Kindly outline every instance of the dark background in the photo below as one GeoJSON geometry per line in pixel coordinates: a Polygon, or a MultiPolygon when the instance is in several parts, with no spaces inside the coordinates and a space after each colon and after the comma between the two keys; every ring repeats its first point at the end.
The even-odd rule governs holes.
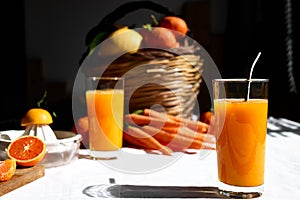
{"type": "Polygon", "coordinates": [[[22,0],[14,0],[12,1],[6,1],[2,2],[1,9],[1,54],[0,52],[1,57],[0,88],[1,95],[0,106],[0,119],[6,121],[2,123],[9,123],[14,121],[14,119],[18,119],[25,111],[27,102],[26,89],[26,69],[25,38],[24,9],[24,5],[22,0]]]}
{"type": "Polygon", "coordinates": [[[247,77],[252,63],[258,52],[262,52],[260,59],[255,68],[253,76],[256,78],[270,78],[269,93],[269,114],[275,117],[284,117],[298,121],[300,121],[299,112],[300,112],[299,105],[300,100],[299,96],[300,88],[299,51],[299,27],[296,23],[299,18],[299,1],[292,1],[292,10],[293,34],[289,36],[293,39],[293,73],[295,80],[298,93],[290,91],[289,79],[287,63],[286,39],[287,33],[284,9],[286,4],[286,0],[279,0],[270,2],[261,0],[251,1],[243,1],[233,0],[229,2],[228,28],[225,35],[224,62],[222,71],[224,76],[229,77],[247,77]]]}
{"type": "MultiPolygon", "coordinates": [[[[221,73],[224,78],[242,78],[247,77],[252,63],[259,51],[263,52],[255,68],[253,78],[270,78],[269,105],[269,115],[276,117],[284,117],[300,122],[299,109],[300,76],[299,69],[299,26],[295,24],[299,18],[299,4],[297,0],[292,0],[292,8],[293,34],[289,36],[293,39],[293,73],[295,80],[297,89],[297,93],[290,90],[286,51],[286,27],[284,10],[286,1],[284,0],[269,1],[263,0],[240,0],[221,1],[220,6],[224,6],[224,1],[226,4],[226,16],[226,28],[220,32],[211,32],[208,37],[195,34],[195,38],[204,46],[216,63],[221,73]]],[[[37,100],[41,98],[45,88],[54,93],[49,95],[49,101],[47,105],[50,110],[55,110],[59,117],[55,126],[62,129],[69,129],[73,122],[70,96],[71,90],[58,96],[65,86],[59,82],[50,84],[46,83],[41,84],[36,80],[32,80],[32,74],[37,72],[32,67],[28,69],[28,60],[31,59],[26,51],[25,1],[21,0],[11,0],[9,1],[3,1],[1,7],[1,73],[0,86],[1,90],[0,111],[1,129],[11,128],[2,124],[14,123],[20,119],[28,109],[34,105],[37,100]],[[30,92],[30,88],[40,86],[39,93],[34,93],[30,92]],[[56,98],[60,96],[63,98],[56,98]]],[[[197,30],[197,24],[199,19],[191,13],[186,13],[187,8],[183,5],[181,15],[185,17],[190,25],[191,30],[197,30]]],[[[199,8],[202,9],[198,14],[208,13],[212,11],[210,5],[205,1],[200,1],[205,3],[199,8]]],[[[75,27],[86,33],[92,26],[88,25],[89,29],[78,27],[75,27]]],[[[215,1],[214,8],[219,10],[218,1],[215,1]]],[[[206,20],[204,24],[210,28],[210,20],[206,20]]],[[[78,67],[73,67],[75,75],[78,67]]],[[[85,49],[81,49],[78,51],[83,53],[85,49]]],[[[84,35],[80,44],[83,45],[84,35]]],[[[56,51],[56,49],[49,49],[49,51],[56,51]]],[[[61,67],[61,74],[65,72],[61,67]]],[[[84,13],[76,13],[80,16],[84,13]]],[[[201,95],[206,95],[203,91],[201,95]]],[[[99,18],[94,21],[100,21],[99,18]]],[[[99,11],[101,14],[101,7],[99,11]]]]}

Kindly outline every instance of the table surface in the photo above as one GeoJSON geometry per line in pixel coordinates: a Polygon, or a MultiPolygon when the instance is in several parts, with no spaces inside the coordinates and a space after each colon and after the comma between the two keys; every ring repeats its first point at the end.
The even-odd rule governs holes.
{"type": "MultiPolygon", "coordinates": [[[[67,165],[53,168],[46,169],[45,176],[39,179],[13,191],[1,197],[1,199],[5,199],[58,200],[94,199],[83,193],[83,190],[89,186],[105,184],[110,185],[110,180],[114,179],[117,184],[167,186],[193,186],[213,188],[217,188],[217,175],[216,152],[209,150],[200,150],[195,154],[176,153],[172,156],[168,156],[145,153],[144,151],[127,148],[123,148],[117,160],[103,161],[97,161],[85,159],[76,159],[67,165]]],[[[276,119],[269,117],[266,152],[265,181],[265,190],[263,195],[257,199],[270,199],[274,200],[289,199],[299,199],[300,195],[300,124],[284,119],[276,119]]],[[[204,197],[200,199],[215,199],[204,197]]]]}

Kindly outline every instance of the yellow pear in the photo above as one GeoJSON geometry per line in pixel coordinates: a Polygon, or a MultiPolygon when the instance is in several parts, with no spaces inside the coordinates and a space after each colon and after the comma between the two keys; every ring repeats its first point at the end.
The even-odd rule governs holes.
{"type": "Polygon", "coordinates": [[[125,27],[119,29],[115,31],[105,40],[100,44],[99,48],[99,52],[101,56],[119,56],[125,53],[129,52],[133,53],[137,51],[141,45],[142,37],[138,32],[125,26],[125,27]]]}

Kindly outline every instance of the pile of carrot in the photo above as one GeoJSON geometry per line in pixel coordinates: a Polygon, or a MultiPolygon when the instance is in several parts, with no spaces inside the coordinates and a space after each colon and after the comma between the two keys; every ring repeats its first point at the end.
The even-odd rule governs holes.
{"type": "Polygon", "coordinates": [[[133,113],[125,115],[125,122],[127,125],[124,131],[123,137],[127,145],[149,150],[157,150],[166,155],[172,155],[173,152],[178,151],[184,152],[188,149],[215,149],[215,137],[211,134],[208,133],[209,128],[209,124],[199,121],[195,121],[190,119],[178,117],[165,113],[161,113],[151,109],[145,109],[139,114],[133,113]]]}

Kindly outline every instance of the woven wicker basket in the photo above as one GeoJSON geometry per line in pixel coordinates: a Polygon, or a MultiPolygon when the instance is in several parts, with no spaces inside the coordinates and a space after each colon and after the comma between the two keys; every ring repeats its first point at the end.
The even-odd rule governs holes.
{"type": "Polygon", "coordinates": [[[200,50],[197,44],[193,44],[189,41],[184,41],[180,47],[169,50],[171,51],[158,49],[141,49],[135,53],[126,53],[112,62],[105,70],[102,76],[106,77],[110,76],[121,77],[125,77],[125,106],[129,105],[126,112],[133,112],[140,109],[149,108],[155,109],[159,111],[165,111],[168,113],[176,116],[191,117],[192,114],[197,102],[197,98],[202,78],[201,76],[202,72],[203,60],[200,55],[200,50]]]}
{"type": "Polygon", "coordinates": [[[109,66],[104,73],[103,76],[110,76],[125,77],[125,102],[128,102],[130,112],[140,109],[155,107],[156,110],[161,111],[166,110],[168,113],[176,116],[181,115],[185,117],[190,117],[194,109],[201,81],[201,74],[203,62],[200,57],[193,54],[177,55],[172,53],[159,50],[141,50],[133,54],[126,54],[118,59],[109,66]],[[162,105],[157,107],[156,105],[162,105]]]}

